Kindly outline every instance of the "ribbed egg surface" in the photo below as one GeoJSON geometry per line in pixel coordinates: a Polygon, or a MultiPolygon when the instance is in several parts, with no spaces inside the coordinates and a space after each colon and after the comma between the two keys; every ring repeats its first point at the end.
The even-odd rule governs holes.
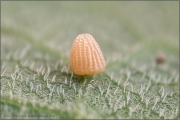
{"type": "Polygon", "coordinates": [[[80,75],[92,75],[100,72],[104,69],[105,65],[105,60],[100,48],[98,44],[94,38],[89,34],[81,34],[79,35],[78,35],[74,41],[74,42],[71,48],[70,55],[70,64],[71,68],[75,74],[80,75]]]}

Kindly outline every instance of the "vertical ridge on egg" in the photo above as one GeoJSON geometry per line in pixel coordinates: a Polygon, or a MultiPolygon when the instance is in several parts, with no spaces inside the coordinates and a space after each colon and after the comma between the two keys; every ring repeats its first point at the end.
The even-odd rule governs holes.
{"type": "Polygon", "coordinates": [[[104,69],[105,65],[105,60],[103,55],[98,44],[94,38],[89,34],[81,34],[77,36],[72,45],[70,55],[70,66],[72,70],[73,70],[75,74],[80,75],[92,75],[100,72],[104,69]]]}

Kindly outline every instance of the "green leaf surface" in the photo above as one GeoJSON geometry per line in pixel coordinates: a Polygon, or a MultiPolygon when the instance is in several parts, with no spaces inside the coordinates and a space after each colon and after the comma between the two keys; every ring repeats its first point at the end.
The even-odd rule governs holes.
{"type": "Polygon", "coordinates": [[[29,1],[25,2],[11,1],[2,1],[1,4],[1,119],[64,119],[91,119],[95,118],[108,119],[167,119],[179,119],[179,2],[177,1],[119,1],[104,1],[98,2],[89,1],[83,2],[77,1],[41,2],[29,1]],[[82,33],[89,33],[96,39],[104,55],[106,62],[106,67],[103,72],[92,76],[79,76],[74,74],[69,65],[69,55],[72,44],[77,35],[82,33]],[[155,59],[159,52],[165,54],[165,62],[157,65],[155,59]]]}

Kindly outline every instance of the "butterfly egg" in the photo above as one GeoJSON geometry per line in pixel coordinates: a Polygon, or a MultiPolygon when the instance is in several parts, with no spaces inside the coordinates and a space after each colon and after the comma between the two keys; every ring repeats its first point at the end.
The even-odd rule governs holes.
{"type": "Polygon", "coordinates": [[[77,36],[72,45],[70,53],[70,66],[74,73],[78,75],[92,75],[97,73],[102,72],[105,66],[105,60],[100,48],[98,44],[94,38],[89,34],[81,34],[77,36]]]}

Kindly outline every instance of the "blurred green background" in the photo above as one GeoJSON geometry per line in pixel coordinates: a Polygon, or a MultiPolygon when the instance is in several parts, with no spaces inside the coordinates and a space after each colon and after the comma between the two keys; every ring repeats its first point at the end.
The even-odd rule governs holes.
{"type": "MultiPolygon", "coordinates": [[[[173,1],[97,1],[61,1],[57,2],[53,1],[44,2],[26,1],[28,2],[8,1],[2,1],[1,4],[1,94],[2,99],[1,118],[19,118],[12,114],[28,115],[26,114],[53,114],[55,118],[150,118],[179,118],[179,85],[178,81],[179,77],[179,1],[173,1]],[[101,74],[93,76],[87,78],[87,83],[76,75],[71,76],[71,71],[69,67],[69,53],[72,44],[77,35],[82,33],[89,33],[97,40],[106,60],[106,68],[101,74]],[[155,64],[155,58],[158,53],[163,53],[165,56],[165,63],[161,65],[155,64]],[[49,84],[43,77],[49,72],[49,84]],[[16,102],[20,100],[29,100],[30,104],[23,104],[23,102],[16,102]],[[32,103],[32,99],[37,103],[36,107],[28,106],[32,103]],[[42,109],[40,103],[43,101],[46,107],[42,109]],[[58,108],[51,110],[52,104],[58,108]],[[125,84],[130,73],[127,86],[125,84]],[[51,82],[55,75],[55,82],[51,82]],[[103,94],[100,93],[101,89],[104,90],[103,94]],[[79,97],[82,91],[83,97],[79,97]],[[63,89],[65,92],[65,97],[63,94],[63,89]],[[72,107],[71,104],[78,105],[72,107]],[[60,93],[56,92],[60,89],[60,93]],[[95,112],[91,113],[92,109],[95,112]],[[121,82],[117,82],[121,79],[121,82]]],[[[20,118],[33,118],[25,116],[20,118]]],[[[37,118],[45,118],[43,117],[34,117],[37,118]]]]}

